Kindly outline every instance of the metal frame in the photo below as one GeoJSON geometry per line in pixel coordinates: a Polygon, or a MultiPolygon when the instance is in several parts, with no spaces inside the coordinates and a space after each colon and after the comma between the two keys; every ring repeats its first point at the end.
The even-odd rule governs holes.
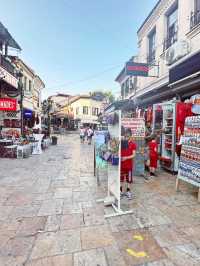
{"type": "MultiPolygon", "coordinates": [[[[117,202],[117,207],[113,202],[112,205],[111,205],[114,211],[115,212],[110,214],[104,215],[105,218],[109,218],[113,217],[120,216],[128,214],[132,214],[133,212],[132,210],[128,211],[124,211],[121,209],[120,194],[120,181],[119,182],[118,193],[117,198],[115,194],[114,196],[117,202]]],[[[120,180],[121,166],[121,143],[120,141],[118,156],[119,156],[118,179],[119,177],[119,181],[120,180]]],[[[118,136],[119,134],[119,139],[121,139],[121,110],[118,111],[119,117],[119,129],[118,136]]],[[[109,181],[108,184],[108,191],[107,198],[110,198],[112,195],[109,186],[109,181]]],[[[102,199],[99,199],[95,201],[98,203],[104,203],[106,200],[106,198],[102,199]]]]}

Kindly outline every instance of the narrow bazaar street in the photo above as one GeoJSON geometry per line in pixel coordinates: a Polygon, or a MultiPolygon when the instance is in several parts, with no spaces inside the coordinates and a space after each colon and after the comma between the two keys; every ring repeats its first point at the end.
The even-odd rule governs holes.
{"type": "Polygon", "coordinates": [[[41,156],[33,156],[27,159],[0,159],[0,266],[103,266],[200,266],[200,206],[197,201],[197,195],[192,187],[188,185],[181,184],[180,188],[181,192],[175,193],[175,177],[166,173],[161,173],[150,182],[145,182],[142,177],[136,177],[134,184],[134,198],[130,201],[123,199],[123,207],[133,209],[133,214],[108,219],[104,219],[104,208],[102,204],[96,203],[96,199],[100,198],[106,194],[106,177],[101,175],[100,180],[101,185],[97,186],[96,179],[93,175],[93,147],[86,144],[81,145],[77,134],[70,134],[66,136],[59,136],[58,145],[49,147],[41,156]]]}

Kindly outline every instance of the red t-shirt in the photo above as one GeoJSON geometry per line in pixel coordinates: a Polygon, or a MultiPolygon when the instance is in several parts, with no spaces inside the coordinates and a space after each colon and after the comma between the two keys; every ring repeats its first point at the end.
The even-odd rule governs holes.
{"type": "MultiPolygon", "coordinates": [[[[134,142],[130,141],[128,145],[128,148],[126,149],[121,149],[121,157],[131,156],[133,153],[133,151],[136,151],[136,144],[134,142]]],[[[121,168],[122,170],[126,170],[131,171],[133,168],[133,159],[128,159],[130,160],[121,161],[121,168]]]]}
{"type": "Polygon", "coordinates": [[[158,158],[158,144],[154,141],[150,141],[148,145],[149,145],[149,153],[150,157],[153,157],[158,158]]]}

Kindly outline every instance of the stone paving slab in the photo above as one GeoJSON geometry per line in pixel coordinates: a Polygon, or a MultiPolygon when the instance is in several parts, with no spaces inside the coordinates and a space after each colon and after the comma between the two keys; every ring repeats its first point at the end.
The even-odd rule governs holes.
{"type": "Polygon", "coordinates": [[[27,262],[26,266],[73,266],[73,262],[72,255],[66,254],[68,255],[62,255],[49,257],[36,260],[34,260],[27,262]]]}
{"type": "Polygon", "coordinates": [[[101,248],[97,249],[95,249],[84,251],[77,253],[74,254],[74,266],[82,266],[80,265],[89,266],[109,266],[106,261],[104,250],[101,248]]]}
{"type": "Polygon", "coordinates": [[[35,259],[52,256],[73,253],[81,250],[81,248],[80,231],[76,230],[68,230],[64,231],[60,231],[43,233],[38,236],[36,240],[35,245],[31,254],[31,260],[35,259]]]}
{"type": "Polygon", "coordinates": [[[191,186],[181,182],[181,192],[177,193],[175,189],[175,176],[162,172],[150,182],[145,182],[142,177],[135,177],[133,186],[134,198],[130,201],[123,199],[121,205],[124,210],[133,209],[133,214],[108,219],[104,219],[104,213],[110,213],[110,208],[104,209],[103,204],[97,204],[96,199],[105,197],[107,186],[106,182],[107,178],[105,171],[100,172],[100,187],[93,175],[93,147],[86,144],[80,145],[78,134],[65,136],[59,136],[58,146],[52,146],[41,155],[22,160],[0,159],[1,176],[0,181],[0,266],[77,266],[195,266],[200,265],[200,206],[197,201],[196,190],[191,186]]]}
{"type": "Polygon", "coordinates": [[[81,228],[81,236],[82,248],[83,250],[102,247],[108,246],[114,244],[114,238],[111,233],[108,226],[104,226],[96,226],[81,228]]]}
{"type": "Polygon", "coordinates": [[[50,215],[61,214],[62,212],[64,200],[62,199],[50,199],[48,200],[44,200],[40,209],[38,213],[38,216],[45,216],[50,215]]]}
{"type": "Polygon", "coordinates": [[[149,230],[133,230],[131,231],[127,231],[116,233],[114,233],[115,240],[116,240],[122,254],[125,260],[128,265],[138,265],[157,260],[164,259],[166,256],[162,249],[161,248],[153,237],[149,230]]]}

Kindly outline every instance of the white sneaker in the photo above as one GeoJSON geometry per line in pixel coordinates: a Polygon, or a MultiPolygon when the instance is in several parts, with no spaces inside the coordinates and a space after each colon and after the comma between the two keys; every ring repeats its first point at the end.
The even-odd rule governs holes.
{"type": "Polygon", "coordinates": [[[129,200],[133,199],[133,196],[131,192],[129,191],[126,192],[126,196],[129,200]]]}

